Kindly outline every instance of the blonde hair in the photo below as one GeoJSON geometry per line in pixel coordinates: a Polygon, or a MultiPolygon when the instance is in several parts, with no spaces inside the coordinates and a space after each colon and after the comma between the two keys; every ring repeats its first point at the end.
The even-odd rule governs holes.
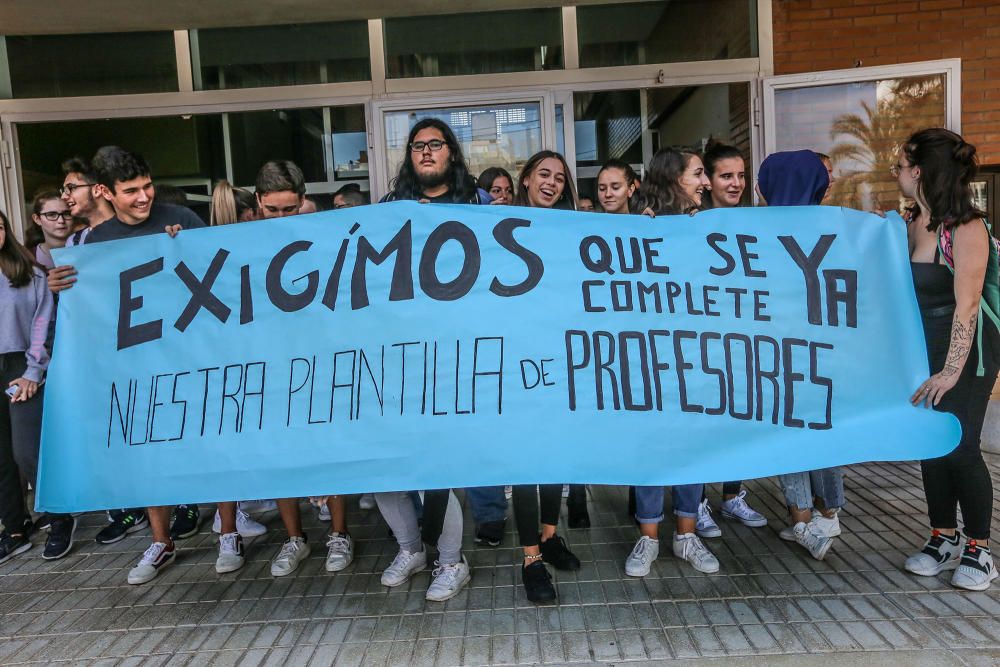
{"type": "Polygon", "coordinates": [[[210,212],[210,226],[238,223],[244,212],[248,210],[258,211],[258,206],[255,196],[247,190],[233,187],[227,180],[221,180],[215,187],[213,191],[210,212]]]}

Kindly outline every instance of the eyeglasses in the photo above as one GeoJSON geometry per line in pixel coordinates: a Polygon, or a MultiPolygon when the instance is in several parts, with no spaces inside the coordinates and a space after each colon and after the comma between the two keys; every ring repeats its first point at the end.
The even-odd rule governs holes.
{"type": "Polygon", "coordinates": [[[412,152],[421,153],[428,147],[433,153],[439,151],[444,147],[448,145],[446,141],[434,139],[429,141],[415,141],[410,144],[410,149],[412,152]]]}
{"type": "Polygon", "coordinates": [[[85,187],[90,187],[94,185],[91,183],[81,183],[77,184],[71,183],[65,185],[59,189],[59,193],[64,196],[68,195],[72,195],[73,191],[78,188],[85,187]]]}
{"type": "Polygon", "coordinates": [[[912,165],[902,165],[898,163],[890,167],[889,172],[894,178],[898,177],[903,170],[912,168],[912,165]]]}
{"type": "Polygon", "coordinates": [[[39,214],[42,217],[51,222],[55,222],[61,218],[65,220],[70,220],[73,218],[72,214],[68,211],[62,212],[50,211],[48,212],[43,212],[39,214]]]}

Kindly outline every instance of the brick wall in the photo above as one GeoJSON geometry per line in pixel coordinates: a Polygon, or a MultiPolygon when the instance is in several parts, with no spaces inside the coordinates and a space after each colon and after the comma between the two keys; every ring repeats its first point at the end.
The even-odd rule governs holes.
{"type": "Polygon", "coordinates": [[[887,65],[946,58],[962,58],[962,130],[966,140],[977,145],[982,165],[1000,165],[1000,0],[916,0],[908,2],[893,0],[773,0],[774,58],[776,75],[854,67],[859,60],[863,66],[887,65]]]}

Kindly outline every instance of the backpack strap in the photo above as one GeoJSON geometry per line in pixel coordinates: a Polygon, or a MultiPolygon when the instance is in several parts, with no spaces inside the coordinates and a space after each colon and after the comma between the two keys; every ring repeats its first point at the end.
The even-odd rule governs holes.
{"type": "MultiPolygon", "coordinates": [[[[976,334],[978,358],[977,377],[985,376],[983,357],[982,337],[984,314],[1000,330],[1000,315],[991,308],[985,297],[981,296],[979,307],[979,315],[976,334]]],[[[939,253],[944,259],[945,264],[954,276],[954,266],[952,236],[951,230],[946,230],[941,227],[938,234],[938,241],[935,256],[939,253]]],[[[990,249],[989,248],[990,257],[989,261],[993,262],[997,261],[997,255],[996,244],[993,238],[989,223],[983,219],[989,239],[990,249]]]]}

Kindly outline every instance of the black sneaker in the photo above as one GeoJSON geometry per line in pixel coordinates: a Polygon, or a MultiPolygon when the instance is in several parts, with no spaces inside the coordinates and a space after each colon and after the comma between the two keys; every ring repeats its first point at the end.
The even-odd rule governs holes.
{"type": "Polygon", "coordinates": [[[540,543],[540,549],[543,560],[559,570],[567,570],[571,571],[580,569],[581,565],[580,561],[567,547],[564,539],[557,535],[554,535],[546,541],[540,543]]]}
{"type": "Polygon", "coordinates": [[[477,524],[475,534],[475,542],[493,547],[499,546],[502,543],[505,530],[505,519],[498,521],[494,521],[477,524]]]}
{"type": "Polygon", "coordinates": [[[148,521],[145,511],[140,509],[129,509],[109,513],[111,520],[108,526],[99,531],[95,537],[95,541],[101,544],[111,544],[124,539],[126,535],[140,530],[147,525],[148,521]]]}
{"type": "Polygon", "coordinates": [[[197,505],[179,505],[174,509],[173,516],[173,522],[170,529],[170,537],[175,540],[188,538],[198,533],[200,522],[200,513],[197,505]]]}
{"type": "Polygon", "coordinates": [[[53,515],[47,512],[43,512],[34,520],[34,526],[36,530],[48,530],[51,526],[52,521],[54,517],[53,515]]]}
{"type": "Polygon", "coordinates": [[[50,528],[42,556],[45,560],[53,560],[61,558],[68,554],[72,547],[73,538],[77,524],[76,518],[70,515],[55,516],[50,519],[50,528]]]}
{"type": "Polygon", "coordinates": [[[527,599],[534,603],[549,603],[556,600],[556,591],[545,565],[541,561],[537,560],[528,565],[522,567],[522,579],[527,599]]]}
{"type": "Polygon", "coordinates": [[[13,557],[30,549],[32,545],[25,535],[21,534],[17,535],[13,535],[5,530],[0,536],[0,565],[13,557]]]}

